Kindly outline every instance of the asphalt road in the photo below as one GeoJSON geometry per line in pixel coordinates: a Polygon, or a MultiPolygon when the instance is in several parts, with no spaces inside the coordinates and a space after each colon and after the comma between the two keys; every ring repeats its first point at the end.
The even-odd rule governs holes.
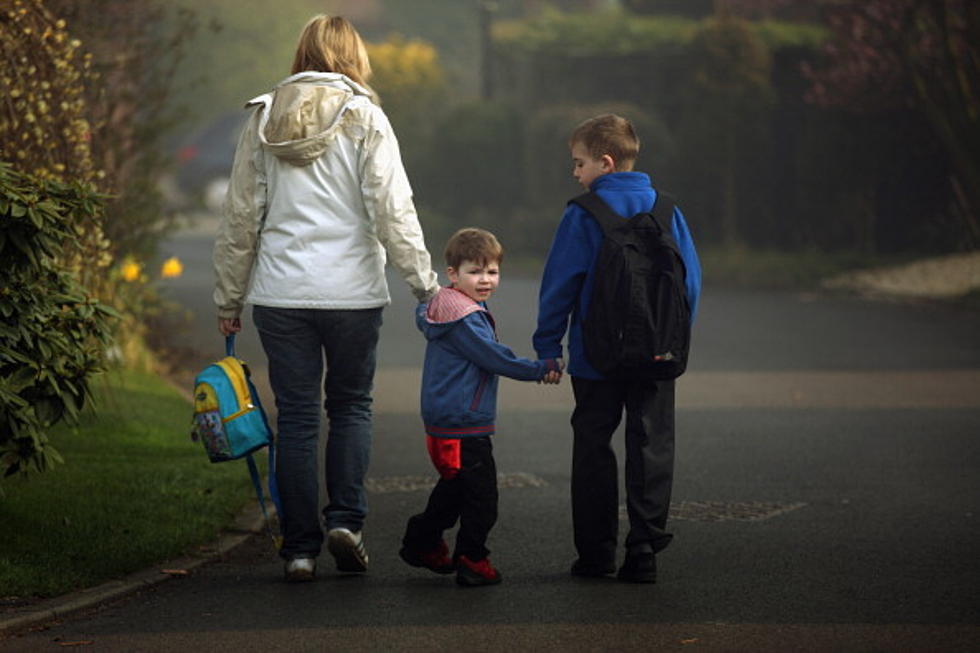
{"type": "MultiPolygon", "coordinates": [[[[376,396],[376,427],[370,477],[371,512],[365,532],[372,568],[363,578],[336,575],[329,554],[321,556],[318,582],[296,586],[281,582],[281,564],[262,537],[192,574],[39,630],[0,642],[0,651],[38,651],[81,645],[86,650],[137,651],[583,650],[964,651],[980,649],[980,513],[980,313],[936,303],[875,303],[839,296],[706,289],[696,325],[691,370],[679,383],[673,545],[660,556],[660,580],[654,587],[575,579],[566,572],[574,557],[569,512],[570,388],[503,382],[495,447],[502,480],[500,518],[489,544],[505,582],[493,588],[462,589],[446,578],[408,567],[396,557],[404,521],[424,506],[426,481],[433,476],[425,454],[417,410],[418,367],[424,345],[412,322],[412,300],[403,282],[391,280],[394,303],[385,313],[376,396]]],[[[200,365],[223,352],[210,305],[209,237],[184,233],[168,245],[186,264],[185,276],[167,284],[167,290],[194,313],[193,327],[169,335],[200,353],[200,365]]],[[[528,356],[536,311],[536,282],[508,277],[505,267],[500,291],[491,303],[502,341],[528,356]]],[[[249,324],[237,350],[264,379],[262,355],[249,324]]]]}

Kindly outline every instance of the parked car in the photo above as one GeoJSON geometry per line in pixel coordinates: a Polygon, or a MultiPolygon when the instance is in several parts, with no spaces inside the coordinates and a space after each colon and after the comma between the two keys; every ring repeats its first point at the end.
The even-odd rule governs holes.
{"type": "Polygon", "coordinates": [[[243,111],[224,113],[180,142],[175,151],[176,164],[175,185],[185,205],[202,207],[213,212],[219,211],[227,188],[238,139],[247,117],[243,111]]]}

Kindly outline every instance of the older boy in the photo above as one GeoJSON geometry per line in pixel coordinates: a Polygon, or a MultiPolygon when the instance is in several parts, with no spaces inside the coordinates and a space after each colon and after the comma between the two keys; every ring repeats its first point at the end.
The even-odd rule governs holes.
{"type": "MultiPolygon", "coordinates": [[[[568,329],[569,373],[572,378],[575,407],[571,420],[573,431],[572,494],[574,540],[578,556],[570,571],[574,576],[604,576],[615,571],[618,524],[618,466],[610,441],[626,409],[626,503],[630,526],[626,542],[626,556],[617,576],[621,581],[653,583],[656,579],[656,554],[667,546],[672,536],[665,530],[672,486],[674,430],[674,381],[641,381],[604,378],[585,356],[582,335],[582,319],[588,314],[596,259],[603,237],[599,224],[582,207],[570,202],[558,227],[545,267],[540,290],[538,327],[533,337],[534,348],[542,360],[562,357],[562,339],[568,329]]],[[[570,140],[574,176],[583,187],[596,193],[618,214],[626,217],[651,210],[658,195],[647,174],[631,171],[639,150],[639,141],[629,120],[608,113],[586,121],[576,128],[570,140]]],[[[686,288],[693,321],[700,290],[700,267],[691,237],[681,212],[675,208],[672,227],[686,270],[686,288]]]]}
{"type": "Polygon", "coordinates": [[[421,408],[429,454],[440,476],[424,512],[410,518],[399,555],[409,564],[443,574],[456,572],[456,582],[467,587],[500,583],[501,575],[489,561],[486,539],[497,518],[497,478],[490,437],[495,431],[497,375],[531,381],[558,382],[559,366],[555,360],[534,361],[518,357],[496,339],[495,323],[485,303],[498,286],[503,249],[491,232],[468,227],[450,237],[445,252],[450,287],[441,288],[428,304],[420,304],[416,312],[416,323],[427,339],[421,391],[421,408]],[[442,533],[460,521],[452,560],[442,533]]]}

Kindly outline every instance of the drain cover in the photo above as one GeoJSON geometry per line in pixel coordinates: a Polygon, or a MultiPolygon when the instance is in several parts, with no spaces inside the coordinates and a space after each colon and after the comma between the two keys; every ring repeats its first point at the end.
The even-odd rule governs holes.
{"type": "MultiPolygon", "coordinates": [[[[706,522],[735,521],[761,521],[802,508],[806,503],[738,502],[700,501],[684,501],[677,503],[671,503],[670,518],[674,520],[706,522]]],[[[620,506],[620,519],[627,519],[626,506],[620,506]]]]}
{"type": "MultiPolygon", "coordinates": [[[[409,492],[432,489],[437,479],[433,476],[394,476],[392,477],[368,478],[365,482],[365,486],[368,492],[379,494],[401,492],[409,492]]],[[[498,488],[512,488],[543,487],[547,485],[546,481],[532,474],[523,472],[497,474],[498,488]]]]}

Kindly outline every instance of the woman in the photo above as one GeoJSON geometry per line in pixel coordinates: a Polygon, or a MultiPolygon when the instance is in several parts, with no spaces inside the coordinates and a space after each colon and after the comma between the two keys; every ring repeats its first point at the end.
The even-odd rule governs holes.
{"type": "Polygon", "coordinates": [[[363,482],[369,459],[372,423],[371,396],[382,308],[390,302],[384,271],[386,256],[422,302],[438,290],[394,133],[367,82],[372,73],[365,46],[357,31],[345,18],[320,15],[310,20],[301,33],[290,77],[246,105],[252,112],[239,140],[214,257],[219,330],[226,335],[241,330],[240,316],[244,303],[253,303],[253,318],[269,363],[269,376],[278,411],[277,468],[286,580],[312,580],[324,537],[318,519],[317,445],[322,382],[329,425],[326,449],[326,481],[328,504],[323,512],[328,546],[341,572],[364,572],[369,561],[361,533],[367,509],[363,482]]]}

